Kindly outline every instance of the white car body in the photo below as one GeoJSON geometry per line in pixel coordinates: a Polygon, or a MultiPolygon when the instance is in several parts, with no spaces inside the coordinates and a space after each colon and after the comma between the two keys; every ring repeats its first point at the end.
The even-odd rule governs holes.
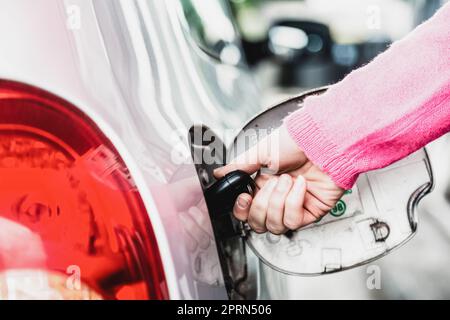
{"type": "MultiPolygon", "coordinates": [[[[201,190],[193,165],[173,163],[172,155],[176,144],[185,145],[189,128],[195,123],[203,123],[220,132],[226,129],[242,127],[249,118],[259,110],[257,91],[249,74],[245,69],[222,64],[208,56],[194,44],[180,18],[180,5],[177,0],[162,1],[144,0],[135,1],[125,0],[104,1],[76,0],[1,0],[0,9],[0,78],[21,82],[41,88],[74,104],[90,117],[113,143],[126,163],[143,199],[156,235],[171,299],[222,299],[227,297],[214,240],[193,253],[188,250],[185,244],[183,224],[179,217],[179,211],[174,204],[179,197],[187,198],[201,190]],[[193,181],[183,196],[174,192],[165,201],[155,201],[155,190],[169,189],[177,182],[173,177],[183,167],[183,179],[190,177],[193,181]],[[201,273],[194,270],[194,263],[201,264],[201,273]],[[231,115],[229,105],[236,106],[231,115]]],[[[207,231],[212,231],[206,208],[199,219],[207,231]]]]}

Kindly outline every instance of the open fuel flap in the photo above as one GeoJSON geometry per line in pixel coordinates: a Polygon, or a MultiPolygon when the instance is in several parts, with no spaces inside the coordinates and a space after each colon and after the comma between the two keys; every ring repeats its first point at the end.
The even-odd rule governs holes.
{"type": "MultiPolygon", "coordinates": [[[[430,163],[425,149],[421,149],[408,157],[397,162],[386,168],[360,175],[355,186],[351,190],[347,190],[331,212],[315,223],[299,230],[282,235],[276,235],[269,233],[260,234],[250,231],[246,232],[244,236],[248,245],[263,262],[280,272],[297,275],[316,275],[340,271],[364,264],[385,255],[408,241],[415,233],[417,228],[416,205],[433,188],[433,178],[430,163]]],[[[327,88],[321,88],[286,101],[260,114],[246,125],[236,138],[234,147],[229,150],[237,154],[240,150],[236,146],[250,148],[272,130],[278,128],[288,114],[302,107],[305,97],[323,93],[327,88]]],[[[236,155],[232,154],[227,158],[230,159],[236,155]]]]}
{"type": "MultiPolygon", "coordinates": [[[[228,287],[238,291],[236,283],[245,283],[251,273],[244,266],[242,277],[234,277],[230,271],[237,265],[230,258],[245,255],[245,248],[238,244],[245,241],[259,259],[272,268],[284,273],[296,275],[316,275],[341,271],[361,265],[381,257],[405,243],[414,235],[417,229],[416,207],[420,200],[433,189],[433,178],[430,163],[425,149],[420,150],[386,168],[360,175],[354,187],[346,192],[329,213],[317,222],[304,228],[281,235],[275,235],[268,232],[263,234],[254,233],[246,224],[233,219],[231,211],[234,201],[240,192],[252,192],[253,182],[250,176],[237,171],[218,181],[212,176],[212,170],[217,167],[253,146],[273,130],[281,126],[283,119],[292,112],[302,107],[304,99],[308,96],[323,93],[327,88],[321,88],[300,95],[273,107],[258,115],[245,126],[228,149],[226,158],[215,155],[213,165],[197,160],[204,158],[205,145],[191,142],[191,149],[204,190],[205,197],[218,246],[219,254],[224,260],[222,266],[228,287]],[[232,252],[241,252],[237,256],[232,252]]],[[[218,150],[225,151],[222,145],[218,150]]],[[[220,141],[217,137],[211,140],[220,141]]]]}

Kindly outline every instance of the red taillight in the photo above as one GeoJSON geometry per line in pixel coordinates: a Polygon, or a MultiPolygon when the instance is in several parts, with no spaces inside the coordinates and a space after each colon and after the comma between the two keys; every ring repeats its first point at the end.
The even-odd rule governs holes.
{"type": "Polygon", "coordinates": [[[46,92],[27,85],[6,81],[0,81],[0,283],[3,275],[25,270],[64,276],[70,289],[77,290],[80,286],[75,285],[78,280],[105,298],[120,299],[163,299],[168,297],[163,269],[155,237],[141,197],[123,161],[110,141],[88,117],[71,104],[46,92]]]}

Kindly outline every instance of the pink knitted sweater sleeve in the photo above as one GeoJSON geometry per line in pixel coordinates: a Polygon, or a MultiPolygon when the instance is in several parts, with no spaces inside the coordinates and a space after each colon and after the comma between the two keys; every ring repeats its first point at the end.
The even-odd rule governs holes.
{"type": "Polygon", "coordinates": [[[340,186],[346,189],[351,188],[360,173],[386,166],[419,149],[436,138],[450,131],[450,4],[447,4],[429,20],[418,27],[405,38],[397,42],[367,65],[352,72],[340,82],[334,85],[323,95],[310,97],[305,100],[303,108],[287,117],[284,123],[292,137],[310,160],[321,168],[340,186]]]}

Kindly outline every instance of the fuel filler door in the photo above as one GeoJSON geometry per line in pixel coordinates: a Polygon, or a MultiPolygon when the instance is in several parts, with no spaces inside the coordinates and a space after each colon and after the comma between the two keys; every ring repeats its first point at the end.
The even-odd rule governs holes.
{"type": "MultiPolygon", "coordinates": [[[[360,175],[354,187],[346,192],[329,214],[312,225],[284,235],[275,235],[270,233],[258,234],[244,227],[241,234],[247,244],[260,259],[269,266],[281,272],[296,275],[316,275],[341,271],[361,265],[381,257],[407,242],[415,233],[417,229],[416,207],[419,201],[432,190],[433,178],[430,163],[425,149],[422,149],[386,168],[360,175]]],[[[262,113],[247,124],[234,141],[235,145],[245,145],[247,150],[263,137],[258,135],[263,131],[268,132],[282,125],[282,119],[302,106],[305,97],[322,93],[327,89],[323,88],[309,92],[286,101],[262,113]]],[[[226,158],[231,159],[235,155],[231,155],[226,158]]]]}

